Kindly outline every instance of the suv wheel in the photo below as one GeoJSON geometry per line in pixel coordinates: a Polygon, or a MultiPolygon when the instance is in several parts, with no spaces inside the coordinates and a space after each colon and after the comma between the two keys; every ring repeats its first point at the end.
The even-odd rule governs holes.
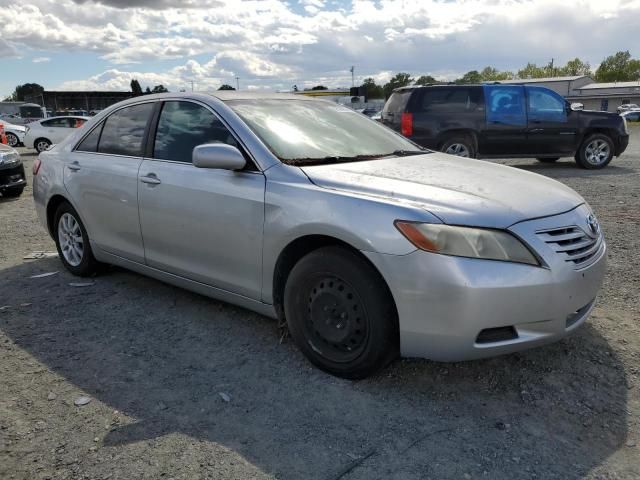
{"type": "Polygon", "coordinates": [[[475,158],[476,154],[472,140],[468,137],[464,136],[456,136],[448,139],[442,144],[441,151],[448,154],[468,158],[475,158]]]}
{"type": "Polygon", "coordinates": [[[304,355],[316,366],[337,376],[353,379],[364,378],[385,366],[398,355],[398,322],[395,307],[390,294],[383,280],[375,269],[355,253],[341,247],[325,247],[309,253],[294,266],[287,280],[284,295],[285,315],[292,338],[304,355]]]}
{"type": "Polygon", "coordinates": [[[60,258],[66,269],[76,276],[88,276],[98,272],[100,264],[93,255],[87,232],[78,215],[74,208],[68,203],[64,202],[58,208],[55,215],[54,224],[54,233],[56,245],[60,258]]]}
{"type": "Polygon", "coordinates": [[[585,139],[578,151],[575,158],[577,164],[581,167],[587,169],[600,169],[605,167],[612,160],[614,153],[614,147],[613,142],[609,136],[598,133],[590,136],[585,139]]]}

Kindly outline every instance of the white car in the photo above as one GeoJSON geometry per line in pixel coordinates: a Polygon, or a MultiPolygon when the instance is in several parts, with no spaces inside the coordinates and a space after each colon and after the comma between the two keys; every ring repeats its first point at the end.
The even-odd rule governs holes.
{"type": "Polygon", "coordinates": [[[617,109],[617,113],[623,113],[629,111],[639,111],[640,107],[636,104],[621,104],[617,109]]]}
{"type": "Polygon", "coordinates": [[[33,122],[27,125],[26,135],[23,142],[26,147],[35,148],[39,153],[47,150],[53,144],[59,143],[78,128],[82,126],[90,118],[83,116],[61,116],[41,120],[33,122]]]}
{"type": "Polygon", "coordinates": [[[0,119],[0,125],[3,126],[7,141],[7,143],[9,146],[14,148],[24,143],[24,139],[26,132],[26,127],[22,125],[16,125],[8,122],[4,120],[0,119]]]}

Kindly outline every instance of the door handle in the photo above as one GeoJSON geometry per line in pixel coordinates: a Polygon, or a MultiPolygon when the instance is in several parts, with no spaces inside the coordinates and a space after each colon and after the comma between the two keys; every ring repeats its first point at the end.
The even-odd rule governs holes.
{"type": "Polygon", "coordinates": [[[72,171],[77,171],[81,169],[81,168],[78,162],[76,160],[68,165],[68,168],[72,171]]]}
{"type": "Polygon", "coordinates": [[[160,179],[158,179],[156,175],[152,173],[149,174],[145,176],[141,176],[140,178],[140,182],[152,185],[156,185],[161,183],[160,179]]]}

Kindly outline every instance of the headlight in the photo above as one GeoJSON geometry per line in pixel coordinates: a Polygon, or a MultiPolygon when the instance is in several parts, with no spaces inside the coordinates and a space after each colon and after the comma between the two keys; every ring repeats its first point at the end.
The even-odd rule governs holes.
{"type": "Polygon", "coordinates": [[[407,222],[398,220],[394,223],[397,229],[412,243],[420,249],[436,253],[464,257],[515,262],[533,265],[541,265],[528,248],[514,236],[504,231],[498,230],[453,226],[445,225],[407,222]]]}
{"type": "Polygon", "coordinates": [[[20,158],[20,155],[16,152],[2,152],[4,153],[0,153],[0,165],[4,164],[8,164],[18,162],[20,158]]]}

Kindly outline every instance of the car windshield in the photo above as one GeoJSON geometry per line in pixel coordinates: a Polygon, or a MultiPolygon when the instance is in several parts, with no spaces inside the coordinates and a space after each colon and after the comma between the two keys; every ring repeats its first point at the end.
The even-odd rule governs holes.
{"type": "Polygon", "coordinates": [[[424,153],[428,152],[403,137],[347,107],[323,101],[304,100],[253,99],[227,101],[228,105],[239,115],[281,161],[291,165],[306,165],[367,160],[394,155],[398,156],[424,153]]]}

